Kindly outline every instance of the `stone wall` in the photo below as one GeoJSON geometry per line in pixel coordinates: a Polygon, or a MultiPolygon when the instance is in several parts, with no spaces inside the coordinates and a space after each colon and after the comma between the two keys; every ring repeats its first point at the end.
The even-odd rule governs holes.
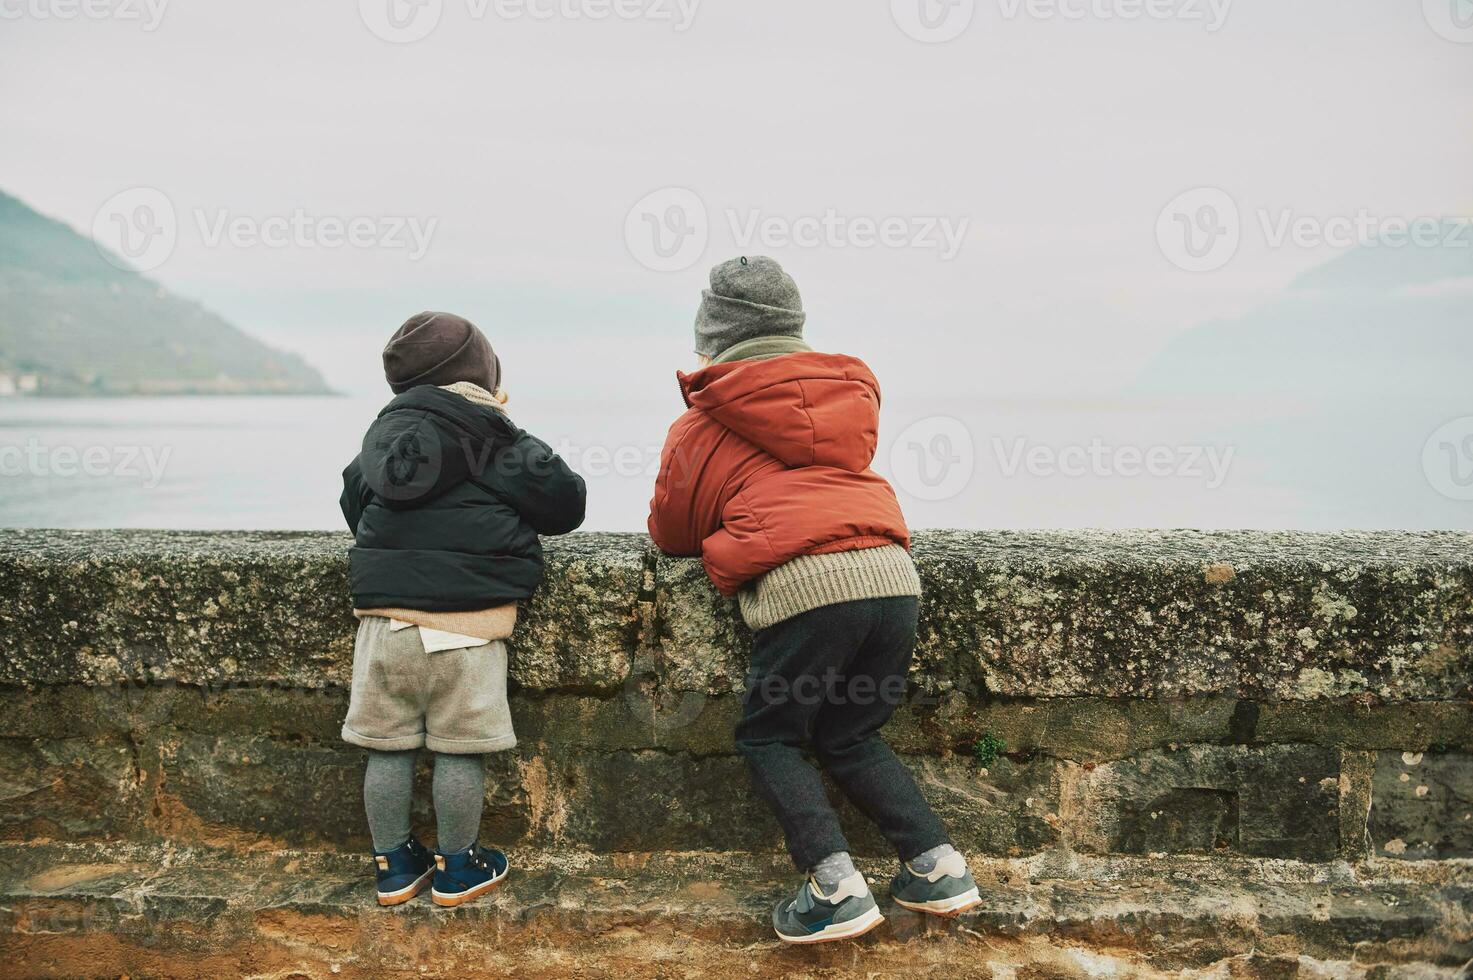
{"type": "MultiPolygon", "coordinates": [[[[1075,533],[927,532],[915,544],[926,594],[910,699],[888,733],[963,846],[976,855],[1192,855],[1315,862],[1443,862],[1473,855],[1473,533],[1075,533]]],[[[0,532],[0,841],[162,841],[249,848],[361,849],[367,836],[359,801],[361,753],[339,742],[355,625],[347,606],[345,536],[333,534],[203,534],[148,532],[0,532]]],[[[518,749],[497,756],[484,836],[504,844],[594,852],[692,851],[778,852],[778,828],[752,795],[731,741],[748,640],[731,604],[711,591],[697,562],[657,556],[643,535],[582,534],[548,542],[548,581],[527,611],[511,647],[518,749]]],[[[851,820],[861,852],[883,852],[875,836],[851,820]]]]}

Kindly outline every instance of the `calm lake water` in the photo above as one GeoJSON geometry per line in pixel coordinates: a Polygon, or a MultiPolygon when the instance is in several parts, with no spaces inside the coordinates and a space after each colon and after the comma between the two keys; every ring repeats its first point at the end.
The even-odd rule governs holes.
{"type": "MultiPolygon", "coordinates": [[[[1316,410],[1294,405],[1211,405],[1160,401],[1036,402],[936,399],[927,403],[886,403],[876,467],[894,480],[912,526],[1051,527],[1473,528],[1473,414],[1473,407],[1438,401],[1316,410]]],[[[0,400],[0,525],[24,527],[150,527],[205,529],[338,529],[340,474],[384,397],[0,400]]],[[[561,450],[590,483],[588,530],[642,530],[661,441],[678,405],[653,396],[647,403],[518,402],[513,418],[561,450]]]]}

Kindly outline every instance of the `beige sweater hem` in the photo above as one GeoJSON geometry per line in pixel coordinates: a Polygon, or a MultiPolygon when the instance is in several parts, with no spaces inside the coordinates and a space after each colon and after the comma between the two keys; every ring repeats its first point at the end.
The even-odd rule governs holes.
{"type": "Polygon", "coordinates": [[[767,573],[740,591],[737,597],[742,615],[750,629],[760,630],[802,613],[827,605],[865,599],[921,595],[921,585],[913,561],[903,546],[892,545],[851,551],[801,556],[767,573]]]}
{"type": "Polygon", "coordinates": [[[442,611],[421,611],[397,608],[354,609],[353,614],[359,618],[372,616],[398,620],[422,627],[491,641],[508,639],[512,634],[517,620],[518,607],[514,602],[484,610],[448,612],[442,611]]]}

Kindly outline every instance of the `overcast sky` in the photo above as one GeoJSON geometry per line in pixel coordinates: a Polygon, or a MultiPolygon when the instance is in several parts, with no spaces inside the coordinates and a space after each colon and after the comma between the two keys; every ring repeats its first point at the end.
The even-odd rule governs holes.
{"type": "MultiPolygon", "coordinates": [[[[1036,397],[1125,385],[1176,331],[1254,308],[1337,249],[1268,244],[1255,214],[1416,217],[1473,213],[1473,37],[1428,0],[1069,0],[1018,5],[1008,0],[930,4],[928,21],[902,0],[615,0],[619,12],[595,21],[596,0],[525,0],[530,7],[494,0],[374,0],[221,2],[90,0],[104,16],[63,19],[69,0],[0,0],[0,188],[84,231],[114,194],[141,186],[162,191],[177,212],[177,244],[150,274],[258,334],[305,353],[341,386],[372,387],[379,344],[409,312],[450,307],[481,323],[507,359],[510,387],[572,379],[594,397],[668,388],[670,369],[689,363],[689,326],[709,264],[739,252],[776,255],[803,288],[813,343],[866,356],[894,392],[947,390],[1036,397]],[[1196,274],[1171,263],[1157,240],[1157,216],[1183,190],[1221,188],[1245,215],[1238,254],[1221,268],[1196,274]],[[665,187],[689,190],[709,223],[705,248],[667,260],[629,238],[649,221],[630,208],[665,187]],[[237,217],[260,228],[299,211],[310,221],[371,219],[373,247],[328,246],[312,238],[281,248],[211,236],[237,217]],[[839,240],[789,242],[831,211],[839,240]],[[904,244],[855,245],[887,220],[904,230],[904,244]],[[739,240],[747,227],[772,227],[779,238],[739,240]],[[426,236],[420,256],[408,228],[426,236]]],[[[691,197],[664,194],[653,216],[686,227],[691,197]]]]}

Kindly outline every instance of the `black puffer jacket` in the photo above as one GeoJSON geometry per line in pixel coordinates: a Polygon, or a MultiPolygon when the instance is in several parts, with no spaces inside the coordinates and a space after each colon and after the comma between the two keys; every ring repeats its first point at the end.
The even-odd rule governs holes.
{"type": "Polygon", "coordinates": [[[513,425],[503,414],[433,386],[418,386],[398,396],[383,409],[364,437],[361,454],[344,470],[343,513],[357,540],[350,552],[350,577],[355,608],[395,607],[427,611],[462,611],[483,609],[528,597],[541,580],[543,565],[539,534],[565,534],[583,523],[586,485],[546,444],[513,425]]]}

